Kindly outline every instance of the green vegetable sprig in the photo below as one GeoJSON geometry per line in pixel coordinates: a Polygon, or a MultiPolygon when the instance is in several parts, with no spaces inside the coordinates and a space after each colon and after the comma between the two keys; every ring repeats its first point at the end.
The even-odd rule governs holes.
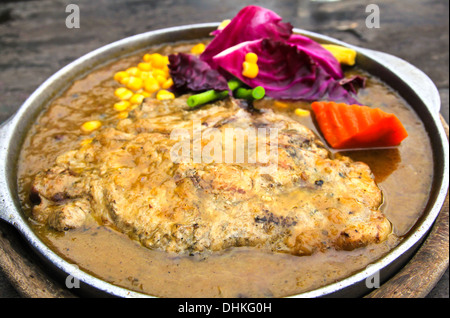
{"type": "Polygon", "coordinates": [[[258,86],[253,89],[248,89],[240,87],[235,91],[234,95],[236,98],[243,99],[251,100],[253,99],[257,100],[262,99],[265,95],[265,90],[262,86],[258,86]]]}
{"type": "MultiPolygon", "coordinates": [[[[238,79],[234,78],[229,81],[228,82],[229,89],[233,92],[234,97],[242,99],[248,99],[250,100],[263,98],[265,95],[265,91],[263,87],[259,86],[253,89],[243,88],[244,84],[238,79]]],[[[226,98],[229,94],[229,90],[219,91],[213,90],[209,90],[204,92],[190,96],[187,101],[188,106],[193,107],[202,105],[218,100],[226,98]]]]}

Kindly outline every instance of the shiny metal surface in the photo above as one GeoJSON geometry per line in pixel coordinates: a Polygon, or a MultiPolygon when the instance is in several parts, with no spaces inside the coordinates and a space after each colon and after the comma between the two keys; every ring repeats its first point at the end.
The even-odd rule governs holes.
{"type": "MultiPolygon", "coordinates": [[[[84,272],[60,257],[50,249],[34,234],[21,210],[17,186],[17,162],[21,146],[27,131],[43,108],[57,95],[67,88],[69,84],[93,69],[107,62],[150,46],[170,42],[200,39],[205,37],[217,27],[218,23],[209,23],[170,28],[140,34],[113,43],[96,50],[82,57],[63,68],[47,80],[28,98],[15,115],[0,127],[0,218],[16,227],[42,259],[55,269],[60,280],[70,275],[81,281],[81,293],[94,296],[107,295],[121,297],[151,297],[146,295],[115,286],[84,272]]],[[[379,272],[382,281],[387,279],[406,263],[429,231],[441,208],[447,192],[449,171],[448,152],[448,142],[439,118],[440,100],[438,92],[434,84],[424,73],[405,61],[387,54],[352,46],[322,35],[296,29],[293,31],[309,36],[318,41],[343,45],[354,48],[358,53],[357,62],[360,67],[380,78],[394,89],[411,105],[421,118],[429,134],[435,159],[435,176],[427,209],[411,233],[394,249],[387,255],[359,273],[333,284],[293,297],[358,297],[368,292],[365,282],[367,278],[379,272]]]]}

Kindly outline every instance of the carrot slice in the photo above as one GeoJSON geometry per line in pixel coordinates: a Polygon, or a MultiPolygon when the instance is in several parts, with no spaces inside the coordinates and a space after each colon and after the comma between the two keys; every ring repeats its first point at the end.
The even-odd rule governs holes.
{"type": "Polygon", "coordinates": [[[367,106],[354,105],[332,102],[313,102],[312,107],[317,122],[324,137],[331,147],[338,149],[385,147],[398,146],[408,135],[406,130],[398,118],[393,114],[387,113],[377,108],[371,108],[367,106]]]}

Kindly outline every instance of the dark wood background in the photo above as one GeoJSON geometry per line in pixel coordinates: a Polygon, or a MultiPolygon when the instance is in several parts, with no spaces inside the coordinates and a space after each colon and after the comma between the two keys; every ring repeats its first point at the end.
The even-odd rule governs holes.
{"type": "MultiPolygon", "coordinates": [[[[0,2],[0,123],[13,114],[33,91],[48,77],[65,65],[94,49],[128,36],[165,27],[204,22],[214,22],[233,17],[244,5],[255,4],[273,10],[296,27],[328,35],[352,44],[389,53],[404,59],[421,69],[434,81],[440,92],[442,103],[441,112],[448,124],[449,117],[449,2],[441,0],[352,0],[332,1],[288,0],[247,1],[243,0],[162,0],[157,1],[125,0],[67,0],[4,1],[0,2]],[[66,6],[70,4],[77,4],[80,9],[80,29],[68,29],[65,24],[67,15],[66,6]],[[367,4],[376,4],[380,9],[380,28],[367,28],[365,22],[367,17],[366,8],[367,4]]],[[[428,296],[435,298],[449,298],[448,270],[428,296]]],[[[5,275],[0,271],[0,297],[20,297],[5,275]]],[[[0,235],[12,235],[3,230],[7,224],[1,224],[0,235]]]]}

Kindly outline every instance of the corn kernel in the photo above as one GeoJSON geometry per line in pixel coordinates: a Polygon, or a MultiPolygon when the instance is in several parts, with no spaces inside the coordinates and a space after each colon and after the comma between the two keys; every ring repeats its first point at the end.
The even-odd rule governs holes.
{"type": "Polygon", "coordinates": [[[142,71],[140,77],[140,78],[144,80],[145,79],[151,76],[151,72],[147,71],[142,71]]]}
{"type": "Polygon", "coordinates": [[[128,73],[124,71],[122,71],[115,73],[114,78],[114,80],[115,80],[119,82],[124,78],[127,77],[129,77],[129,74],[128,73]]]}
{"type": "Polygon", "coordinates": [[[222,30],[232,21],[229,19],[226,19],[225,21],[224,19],[218,27],[218,30],[222,30]]]}
{"type": "Polygon", "coordinates": [[[338,45],[328,44],[321,45],[332,54],[339,62],[340,63],[352,66],[355,64],[356,60],[356,56],[357,54],[355,50],[341,46],[338,45]]]}
{"type": "Polygon", "coordinates": [[[254,78],[258,75],[259,71],[258,65],[254,63],[244,62],[243,63],[243,68],[242,75],[248,78],[254,78]]]}
{"type": "Polygon", "coordinates": [[[141,70],[137,67],[131,67],[126,70],[126,71],[130,76],[134,76],[136,77],[140,76],[141,72],[141,70]]]}
{"type": "Polygon", "coordinates": [[[155,78],[151,77],[150,77],[144,80],[144,88],[148,93],[152,93],[160,89],[160,86],[158,82],[155,78]]]}
{"type": "Polygon", "coordinates": [[[159,100],[163,100],[174,99],[175,97],[175,96],[172,92],[163,89],[163,90],[158,91],[156,98],[159,100]]]}
{"type": "Polygon", "coordinates": [[[127,100],[133,96],[133,92],[128,89],[124,87],[119,87],[121,88],[117,88],[114,93],[116,97],[120,98],[122,100],[127,100]]]}
{"type": "Polygon", "coordinates": [[[141,104],[143,101],[145,97],[144,95],[140,94],[135,94],[130,98],[129,102],[132,104],[141,104]]]}
{"type": "MultiPolygon", "coordinates": [[[[122,78],[119,82],[123,85],[127,85],[128,81],[129,83],[130,77],[131,76],[129,76],[122,78]]],[[[128,76],[128,73],[127,74],[128,76]]]]}
{"type": "Polygon", "coordinates": [[[116,109],[118,111],[123,111],[125,110],[131,105],[129,101],[124,101],[126,100],[122,101],[121,101],[114,104],[114,109],[116,109]]]}
{"type": "Polygon", "coordinates": [[[148,92],[144,90],[142,90],[138,93],[144,96],[146,98],[151,96],[152,95],[148,92]]]}
{"type": "Polygon", "coordinates": [[[151,54],[148,54],[148,53],[144,55],[143,58],[144,62],[151,62],[152,56],[151,58],[151,54]]]}
{"type": "Polygon", "coordinates": [[[310,115],[310,112],[308,110],[300,109],[302,108],[297,108],[295,111],[295,113],[296,115],[301,117],[305,117],[310,115]]]}
{"type": "Polygon", "coordinates": [[[119,97],[127,91],[129,90],[123,87],[120,87],[116,89],[114,93],[117,97],[119,97]]]}
{"type": "Polygon", "coordinates": [[[101,122],[97,120],[92,120],[94,121],[89,121],[84,123],[81,127],[81,131],[82,130],[85,132],[90,132],[95,130],[101,127],[102,123],[101,122]]]}
{"type": "Polygon", "coordinates": [[[255,53],[251,52],[250,52],[245,55],[245,61],[252,64],[256,64],[258,59],[258,57],[255,53]]]}
{"type": "Polygon", "coordinates": [[[153,67],[156,68],[162,69],[164,67],[168,64],[169,64],[168,57],[166,56],[162,56],[162,55],[158,53],[153,53],[155,54],[151,54],[151,62],[153,67]]]}
{"type": "Polygon", "coordinates": [[[161,87],[166,81],[168,79],[164,76],[159,75],[155,76],[155,78],[161,87]]]}
{"type": "Polygon", "coordinates": [[[168,79],[163,83],[161,87],[164,89],[168,89],[168,88],[172,87],[172,86],[174,83],[173,84],[173,80],[174,79],[170,78],[168,79]]]}
{"type": "Polygon", "coordinates": [[[129,89],[137,91],[143,87],[143,80],[139,77],[135,77],[131,76],[129,80],[127,84],[126,84],[129,89]]]}
{"type": "Polygon", "coordinates": [[[170,73],[169,64],[170,63],[168,60],[168,64],[161,68],[161,70],[165,72],[166,76],[167,77],[168,77],[170,73]]]}
{"type": "Polygon", "coordinates": [[[196,45],[191,48],[191,53],[194,54],[198,54],[198,55],[202,53],[205,49],[205,45],[202,43],[200,43],[196,45]]]}
{"type": "Polygon", "coordinates": [[[156,78],[158,76],[167,77],[168,74],[163,70],[161,69],[153,69],[152,72],[152,76],[156,78]]]}
{"type": "Polygon", "coordinates": [[[150,54],[145,54],[144,57],[144,61],[147,62],[151,62],[155,60],[155,59],[160,57],[162,55],[158,53],[152,53],[150,54]]]}
{"type": "Polygon", "coordinates": [[[151,70],[152,67],[150,63],[139,63],[137,67],[142,71],[147,71],[147,72],[151,70]]]}
{"type": "Polygon", "coordinates": [[[128,113],[127,111],[123,111],[121,112],[116,116],[120,119],[123,119],[128,118],[128,113]]]}

